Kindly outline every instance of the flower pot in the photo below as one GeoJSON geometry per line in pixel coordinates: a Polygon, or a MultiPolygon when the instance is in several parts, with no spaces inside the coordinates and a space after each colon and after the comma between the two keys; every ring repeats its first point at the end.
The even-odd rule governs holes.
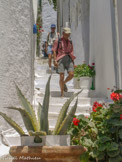
{"type": "Polygon", "coordinates": [[[83,88],[86,89],[90,89],[92,84],[92,77],[82,77],[78,78],[74,78],[74,87],[75,89],[79,89],[83,88]]]}
{"type": "Polygon", "coordinates": [[[84,147],[80,146],[12,146],[10,149],[9,153],[13,158],[13,162],[46,162],[80,162],[80,156],[87,150],[84,147]]]}
{"type": "Polygon", "coordinates": [[[21,146],[45,146],[43,145],[48,146],[70,146],[70,135],[47,135],[45,136],[38,136],[40,137],[42,141],[39,143],[35,143],[34,140],[35,137],[33,136],[22,136],[21,139],[21,146]]]}

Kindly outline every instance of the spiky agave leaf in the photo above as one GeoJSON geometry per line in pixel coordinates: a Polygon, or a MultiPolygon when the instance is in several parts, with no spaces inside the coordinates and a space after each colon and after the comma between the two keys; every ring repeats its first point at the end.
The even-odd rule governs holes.
{"type": "Polygon", "coordinates": [[[19,111],[21,115],[25,126],[28,132],[31,130],[34,131],[34,128],[32,122],[32,118],[29,113],[25,110],[21,108],[11,107],[6,107],[6,108],[19,111]]]}
{"type": "MultiPolygon", "coordinates": [[[[40,125],[41,117],[41,113],[43,113],[42,109],[44,108],[42,106],[39,102],[38,107],[38,109],[37,114],[39,126],[39,127],[41,131],[41,123],[40,125]]],[[[42,114],[42,116],[43,116],[43,115],[42,114]]]]}
{"type": "Polygon", "coordinates": [[[0,115],[6,120],[8,124],[14,128],[21,136],[25,135],[25,133],[21,127],[14,121],[4,113],[0,112],[0,115]]]}
{"type": "Polygon", "coordinates": [[[67,133],[67,129],[70,125],[72,121],[76,111],[78,101],[78,97],[74,105],[74,107],[73,105],[70,111],[66,117],[65,118],[63,122],[61,123],[60,127],[57,132],[57,135],[65,135],[67,133]]]}
{"type": "MultiPolygon", "coordinates": [[[[50,92],[50,86],[51,74],[50,77],[49,76],[48,81],[46,85],[45,93],[42,107],[42,112],[39,114],[41,114],[40,119],[40,126],[41,130],[46,132],[48,134],[49,129],[48,118],[48,112],[49,106],[50,92]]],[[[41,109],[40,110],[41,112],[41,109]]]]}
{"type": "Polygon", "coordinates": [[[17,93],[19,97],[20,102],[23,108],[29,113],[32,118],[32,123],[35,131],[39,131],[39,125],[36,118],[35,112],[31,104],[30,103],[25,97],[22,93],[18,86],[16,84],[17,93]]]}
{"type": "Polygon", "coordinates": [[[70,104],[75,97],[78,96],[79,93],[82,93],[80,92],[84,89],[81,90],[78,92],[72,95],[65,103],[62,108],[58,117],[58,119],[56,123],[55,130],[54,128],[53,134],[56,135],[58,130],[60,126],[60,125],[66,116],[67,112],[68,109],[70,104]]]}

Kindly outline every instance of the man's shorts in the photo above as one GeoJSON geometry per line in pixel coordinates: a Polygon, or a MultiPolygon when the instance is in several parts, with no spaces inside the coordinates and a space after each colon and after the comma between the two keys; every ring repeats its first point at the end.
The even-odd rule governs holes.
{"type": "Polygon", "coordinates": [[[47,49],[47,54],[53,54],[52,47],[54,46],[50,45],[49,45],[47,49]]]}
{"type": "Polygon", "coordinates": [[[72,60],[70,56],[68,55],[65,56],[61,59],[58,61],[58,73],[64,73],[66,69],[68,71],[66,72],[74,71],[74,65],[72,60]]]}

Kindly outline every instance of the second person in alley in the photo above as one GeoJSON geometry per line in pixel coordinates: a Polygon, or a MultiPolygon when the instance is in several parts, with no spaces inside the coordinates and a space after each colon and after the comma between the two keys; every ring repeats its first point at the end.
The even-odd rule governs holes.
{"type": "Polygon", "coordinates": [[[74,61],[75,57],[73,51],[73,46],[72,42],[69,38],[71,33],[71,29],[69,28],[64,28],[63,30],[63,34],[61,38],[56,40],[54,43],[53,49],[54,55],[54,62],[56,67],[57,65],[58,69],[58,73],[60,74],[60,78],[59,82],[61,91],[61,97],[65,96],[64,95],[64,91],[67,91],[68,90],[66,84],[69,81],[73,78],[74,74],[74,61]],[[64,76],[65,70],[67,70],[68,74],[68,75],[65,80],[64,76]]]}
{"type": "Polygon", "coordinates": [[[50,73],[52,68],[51,67],[51,66],[53,54],[52,48],[54,43],[57,38],[58,40],[59,34],[54,30],[56,29],[56,25],[55,24],[51,24],[51,32],[48,33],[47,40],[47,49],[48,59],[49,69],[50,73]]]}

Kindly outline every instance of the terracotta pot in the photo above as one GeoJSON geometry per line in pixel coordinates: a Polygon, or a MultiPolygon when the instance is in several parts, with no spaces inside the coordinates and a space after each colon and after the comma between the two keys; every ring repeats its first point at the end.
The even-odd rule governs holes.
{"type": "Polygon", "coordinates": [[[87,150],[83,147],[81,146],[12,146],[10,149],[9,153],[13,158],[13,162],[80,162],[80,156],[87,150]]]}

